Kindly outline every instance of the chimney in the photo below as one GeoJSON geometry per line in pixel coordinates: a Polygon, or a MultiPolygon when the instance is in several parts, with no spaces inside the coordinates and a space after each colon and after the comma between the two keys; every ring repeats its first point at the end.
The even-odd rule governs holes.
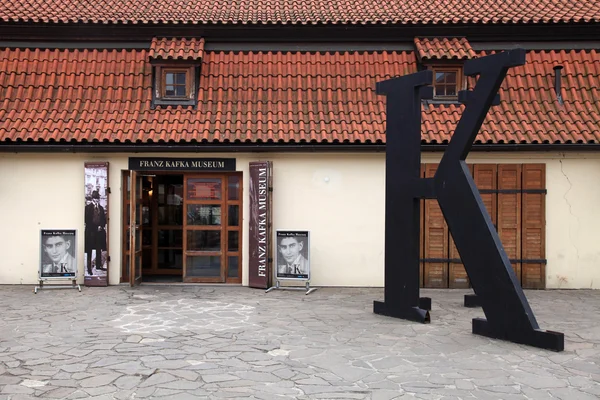
{"type": "Polygon", "coordinates": [[[560,65],[557,65],[553,68],[555,72],[555,82],[554,87],[557,99],[560,105],[563,105],[563,99],[561,93],[561,70],[564,68],[560,65]]]}

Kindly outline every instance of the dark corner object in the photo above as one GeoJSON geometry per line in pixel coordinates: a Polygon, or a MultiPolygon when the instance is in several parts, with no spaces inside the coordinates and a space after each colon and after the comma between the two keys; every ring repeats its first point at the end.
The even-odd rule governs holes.
{"type": "Polygon", "coordinates": [[[377,94],[386,96],[387,133],[386,164],[385,276],[384,301],[374,301],[374,313],[426,323],[430,321],[430,299],[419,297],[419,266],[420,198],[437,199],[476,295],[476,300],[481,306],[487,319],[475,318],[472,322],[472,333],[557,351],[564,351],[564,334],[557,332],[540,330],[537,322],[514,272],[497,233],[487,212],[465,161],[490,107],[499,103],[498,91],[510,67],[525,65],[526,53],[522,48],[491,55],[465,62],[464,71],[467,76],[480,75],[473,91],[461,91],[458,98],[465,108],[452,138],[433,178],[420,178],[421,99],[432,99],[432,71],[423,71],[376,83],[377,94]]]}
{"type": "Polygon", "coordinates": [[[476,294],[467,294],[465,295],[464,296],[464,307],[473,308],[481,307],[481,304],[476,294]]]}
{"type": "Polygon", "coordinates": [[[557,100],[561,105],[564,104],[564,103],[561,92],[561,70],[564,68],[560,65],[557,65],[553,67],[553,68],[555,72],[555,87],[554,87],[557,100]]]}

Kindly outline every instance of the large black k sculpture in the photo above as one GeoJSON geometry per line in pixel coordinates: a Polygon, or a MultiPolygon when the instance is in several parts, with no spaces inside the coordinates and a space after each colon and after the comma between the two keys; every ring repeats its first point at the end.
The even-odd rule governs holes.
{"type": "Polygon", "coordinates": [[[458,100],[465,105],[462,116],[433,178],[420,178],[421,112],[421,99],[432,99],[432,71],[423,71],[377,83],[377,94],[387,96],[386,158],[385,286],[383,302],[374,301],[374,313],[426,323],[430,321],[430,298],[419,298],[419,264],[420,198],[437,199],[475,293],[486,318],[473,318],[472,333],[558,351],[564,350],[564,334],[557,332],[540,330],[534,315],[519,283],[465,161],[490,106],[499,104],[498,91],[509,68],[525,64],[525,52],[522,48],[467,61],[464,66],[464,73],[469,76],[479,76],[473,91],[460,91],[458,100]]]}

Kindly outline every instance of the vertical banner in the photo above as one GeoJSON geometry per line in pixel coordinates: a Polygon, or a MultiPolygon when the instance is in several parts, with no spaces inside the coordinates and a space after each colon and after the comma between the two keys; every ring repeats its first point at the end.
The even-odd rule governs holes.
{"type": "Polygon", "coordinates": [[[108,212],[108,162],[88,162],[84,164],[85,168],[85,209],[84,252],[84,273],[85,278],[84,282],[85,286],[108,286],[108,212]]]}
{"type": "Polygon", "coordinates": [[[249,208],[250,212],[249,227],[249,287],[265,289],[270,286],[271,268],[271,215],[272,161],[265,161],[263,162],[251,162],[249,165],[249,189],[250,197],[249,208]]]}

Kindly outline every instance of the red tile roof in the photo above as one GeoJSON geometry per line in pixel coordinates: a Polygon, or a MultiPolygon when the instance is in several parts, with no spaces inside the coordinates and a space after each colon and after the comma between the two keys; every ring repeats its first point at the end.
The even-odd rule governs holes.
{"type": "Polygon", "coordinates": [[[417,50],[418,56],[421,60],[461,59],[459,60],[475,58],[476,55],[466,38],[415,38],[414,42],[417,50]]]}
{"type": "Polygon", "coordinates": [[[170,59],[193,60],[202,58],[204,50],[204,39],[191,38],[189,39],[154,38],[151,43],[149,54],[149,58],[160,59],[170,59]]]}
{"type": "Polygon", "coordinates": [[[326,1],[310,0],[305,1],[289,0],[240,0],[233,2],[229,0],[108,0],[83,1],[47,0],[0,0],[0,19],[7,21],[108,23],[161,24],[172,22],[189,24],[206,23],[228,23],[237,24],[270,23],[299,24],[334,23],[343,24],[400,23],[449,24],[465,22],[494,24],[503,23],[579,22],[600,21],[600,2],[589,0],[572,1],[564,0],[417,0],[393,1],[335,0],[326,1]]]}
{"type": "MultiPolygon", "coordinates": [[[[0,142],[19,141],[195,142],[330,142],[367,143],[384,142],[385,97],[374,94],[375,82],[416,71],[415,52],[330,52],[326,53],[274,52],[204,52],[197,109],[178,107],[151,109],[151,69],[147,50],[47,50],[1,49],[0,56],[0,142]]],[[[512,69],[500,92],[502,103],[490,112],[477,139],[481,143],[537,143],[600,142],[600,57],[597,51],[574,50],[555,52],[529,52],[525,66],[512,69]],[[553,65],[563,64],[563,106],[557,102],[553,89],[554,76],[553,65]]],[[[424,105],[423,142],[440,143],[448,141],[461,114],[462,105],[424,105]]]]}
{"type": "MultiPolygon", "coordinates": [[[[597,100],[600,93],[600,52],[594,51],[572,50],[570,51],[528,51],[526,65],[509,69],[508,74],[499,92],[501,104],[491,108],[477,138],[477,142],[484,143],[600,143],[600,105],[597,100]],[[553,67],[557,65],[562,65],[562,89],[563,105],[558,103],[554,89],[554,73],[553,67]]],[[[422,132],[423,141],[429,143],[448,143],[464,106],[448,105],[439,110],[432,106],[426,107],[422,132]]],[[[467,85],[471,88],[475,86],[475,78],[470,77],[467,85]]]]}

